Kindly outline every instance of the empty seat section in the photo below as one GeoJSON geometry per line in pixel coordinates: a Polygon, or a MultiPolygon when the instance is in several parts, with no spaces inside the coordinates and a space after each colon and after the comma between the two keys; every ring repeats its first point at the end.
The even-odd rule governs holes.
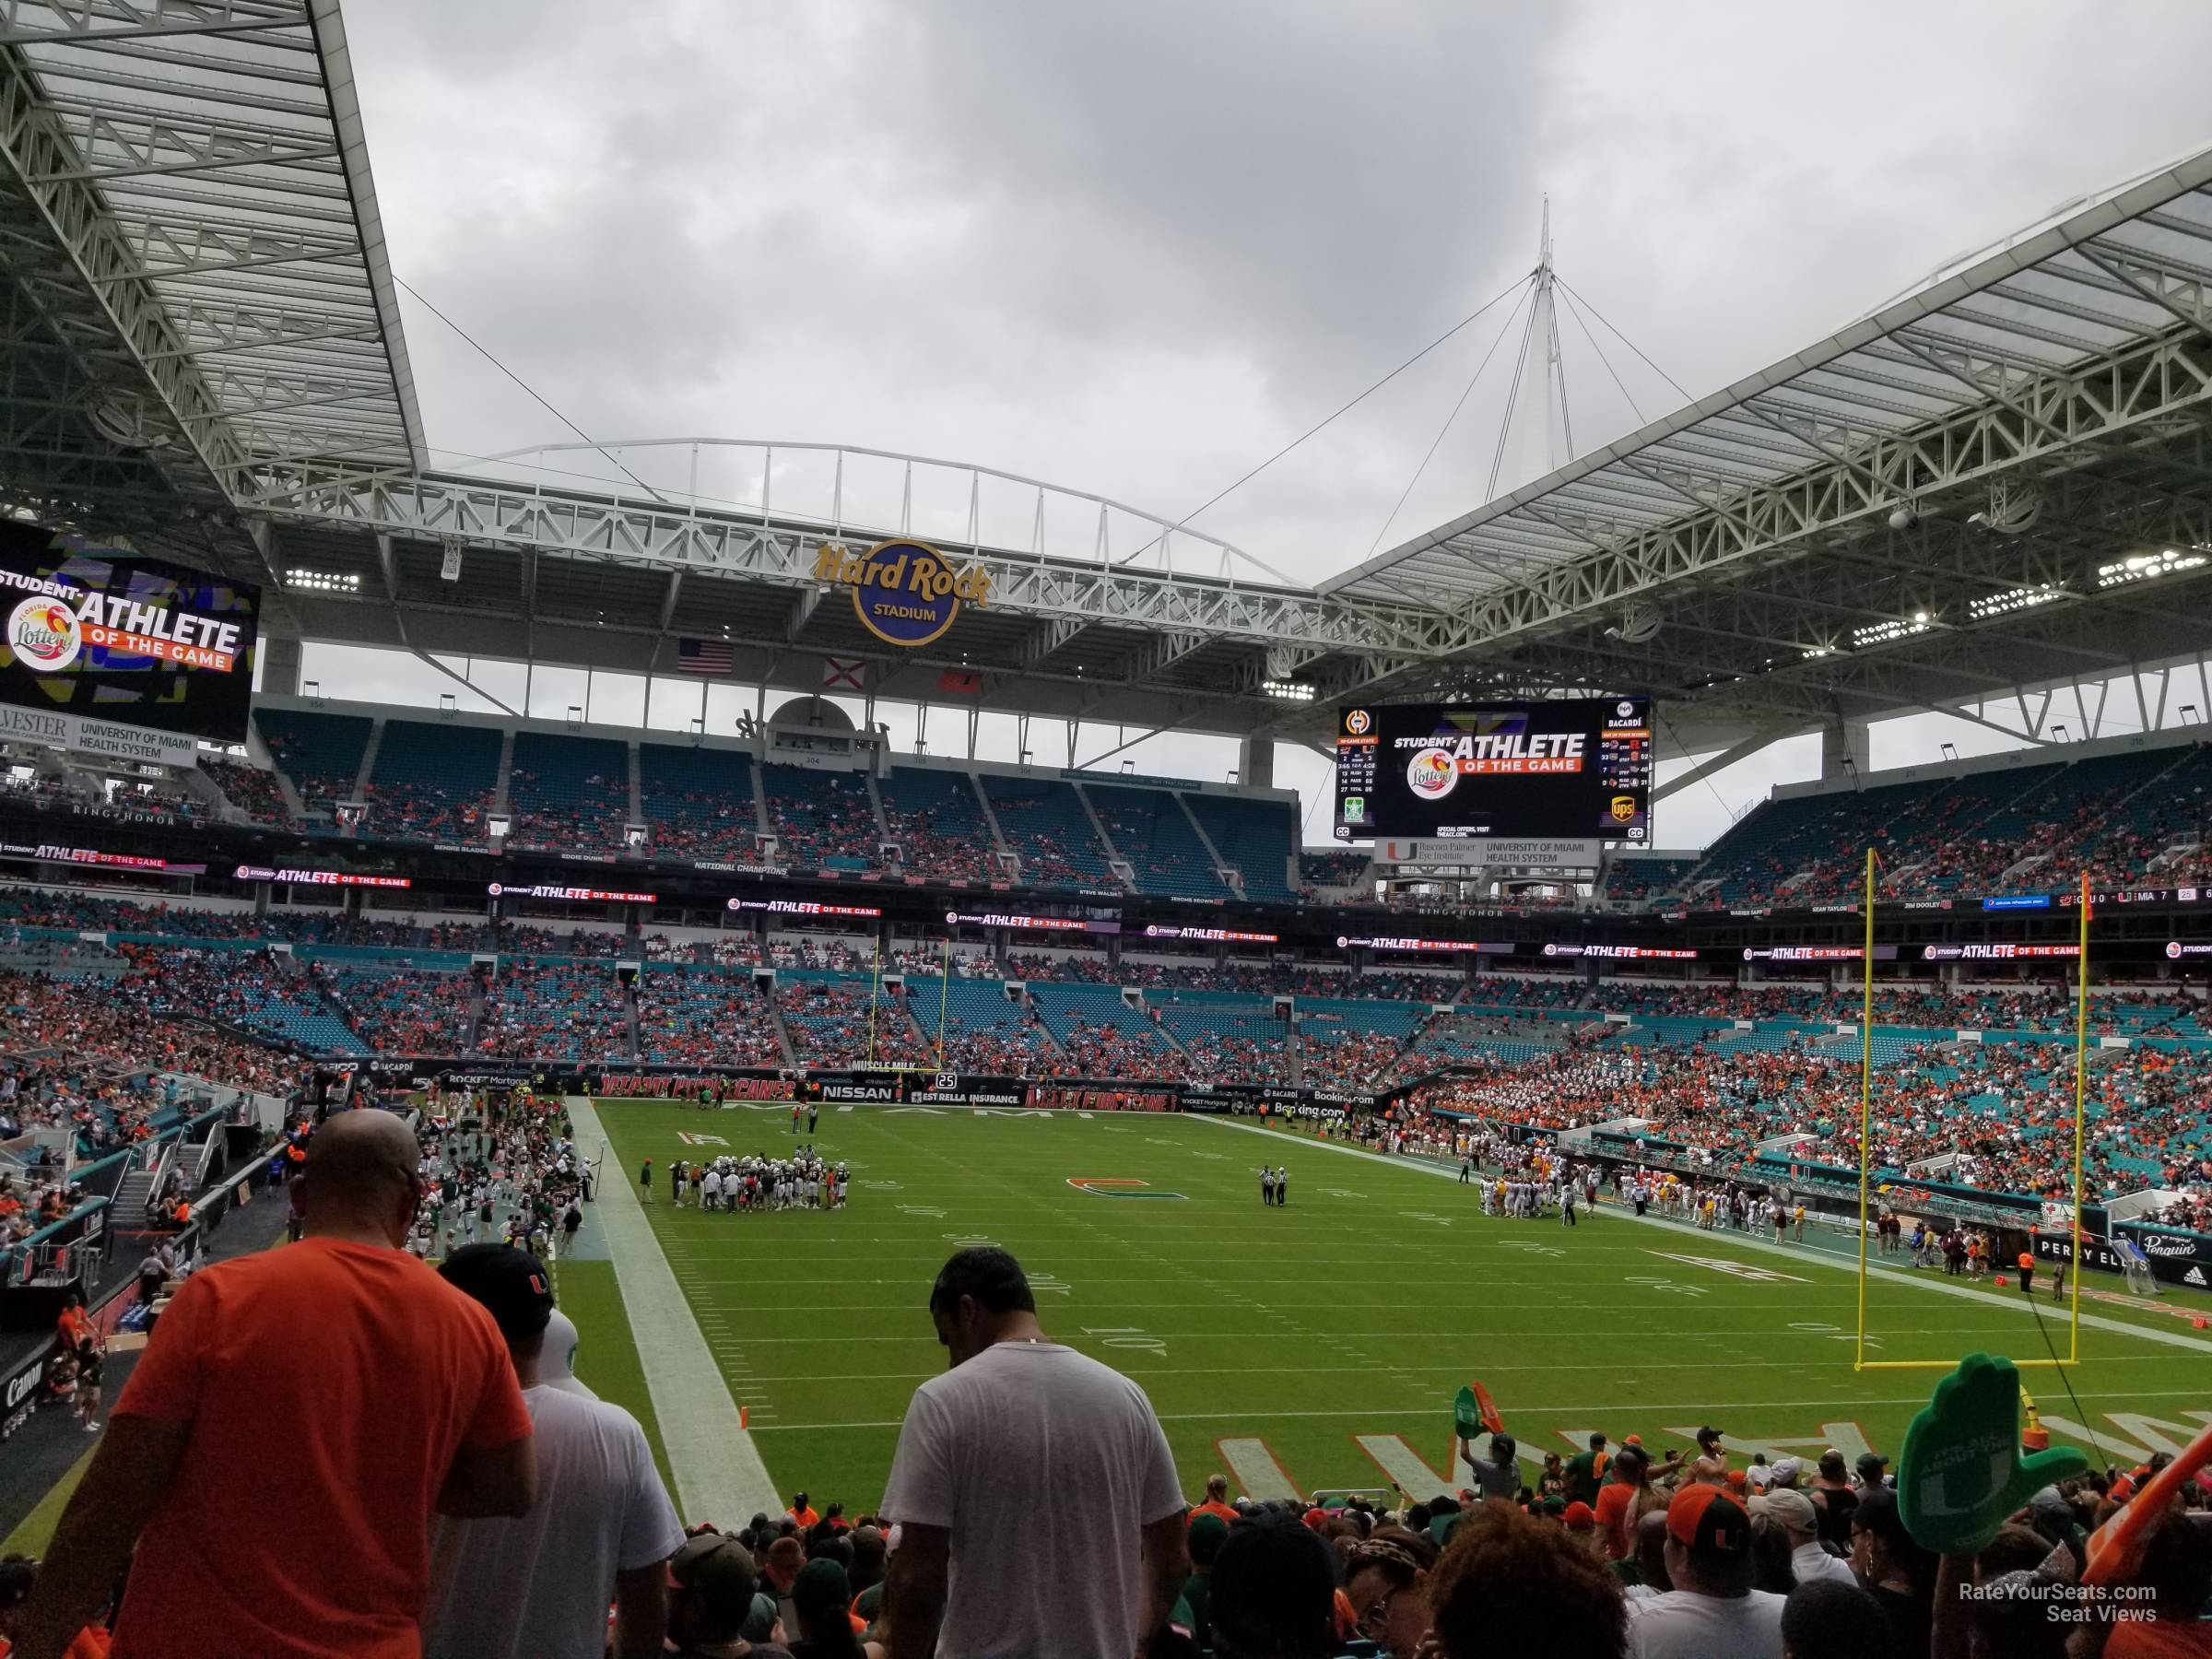
{"type": "Polygon", "coordinates": [[[1193,792],[1184,798],[1225,864],[1241,871],[1247,897],[1258,901],[1289,902],[1294,896],[1287,882],[1289,858],[1297,843],[1298,826],[1294,808],[1286,803],[1193,792]]]}
{"type": "Polygon", "coordinates": [[[365,750],[374,725],[369,717],[261,708],[253,717],[277,765],[292,781],[305,810],[328,812],[335,803],[353,799],[365,750]]]}
{"type": "Polygon", "coordinates": [[[483,840],[495,794],[501,737],[495,728],[392,720],[385,724],[369,788],[369,832],[388,837],[466,841],[483,840]]]}
{"type": "Polygon", "coordinates": [[[988,881],[997,874],[990,831],[976,795],[973,778],[968,773],[892,766],[877,782],[889,839],[900,846],[901,865],[908,874],[938,879],[988,881]]]}
{"type": "Polygon", "coordinates": [[[1105,853],[1073,788],[1066,782],[985,773],[982,777],[985,792],[1010,850],[1019,857],[1023,880],[1036,884],[1106,887],[1115,885],[1105,853]]]}
{"type": "Polygon", "coordinates": [[[524,731],[515,735],[508,797],[512,822],[508,842],[514,846],[608,853],[619,850],[629,807],[628,745],[608,739],[524,731]]]}
{"type": "Polygon", "coordinates": [[[1139,890],[1148,893],[1220,900],[1232,896],[1218,877],[1212,860],[1178,799],[1167,790],[1098,784],[1085,790],[1115,850],[1130,864],[1139,890]]]}
{"type": "Polygon", "coordinates": [[[861,871],[879,867],[879,835],[864,773],[770,764],[762,766],[761,782],[771,827],[779,837],[779,863],[796,868],[861,871]]]}
{"type": "Polygon", "coordinates": [[[724,749],[647,743],[640,747],[641,801],[656,855],[711,862],[751,862],[759,856],[751,759],[743,753],[724,749]]]}

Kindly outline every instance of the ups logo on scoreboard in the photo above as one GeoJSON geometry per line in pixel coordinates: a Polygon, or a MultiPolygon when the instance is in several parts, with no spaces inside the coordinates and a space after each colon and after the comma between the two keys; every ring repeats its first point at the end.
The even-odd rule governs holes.
{"type": "Polygon", "coordinates": [[[1626,823],[1632,821],[1638,812],[1637,802],[1632,795],[1618,794],[1611,798],[1609,810],[1611,816],[1616,821],[1626,823]]]}

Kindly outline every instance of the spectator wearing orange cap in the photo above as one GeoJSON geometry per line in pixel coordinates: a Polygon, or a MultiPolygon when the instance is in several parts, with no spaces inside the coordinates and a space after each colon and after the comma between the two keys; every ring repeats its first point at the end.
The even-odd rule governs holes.
{"type": "Polygon", "coordinates": [[[1745,1509],[1718,1486],[1692,1485],[1676,1496],[1667,1508],[1665,1561],[1673,1590],[1629,1604],[1629,1652],[1636,1659],[1689,1659],[1693,1654],[1727,1653],[1734,1659],[1783,1659],[1782,1618],[1785,1597],[1752,1588],[1754,1567],[1751,1521],[1745,1509]]]}

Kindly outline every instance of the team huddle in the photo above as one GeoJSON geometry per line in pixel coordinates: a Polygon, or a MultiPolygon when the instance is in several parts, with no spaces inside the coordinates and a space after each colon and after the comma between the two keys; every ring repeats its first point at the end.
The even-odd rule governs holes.
{"type": "MultiPolygon", "coordinates": [[[[841,1208],[846,1203],[851,1178],[845,1162],[829,1163],[809,1146],[802,1146],[790,1159],[770,1159],[756,1155],[721,1156],[710,1161],[677,1160],[670,1166],[667,1177],[672,1204],[680,1207],[688,1202],[700,1210],[747,1211],[841,1208]]],[[[646,1158],[640,1171],[641,1198],[650,1203],[654,1181],[654,1165],[646,1158]]]]}

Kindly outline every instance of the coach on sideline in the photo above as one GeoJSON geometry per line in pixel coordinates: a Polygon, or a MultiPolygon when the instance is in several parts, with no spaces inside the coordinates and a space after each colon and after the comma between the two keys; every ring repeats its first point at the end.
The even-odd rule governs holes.
{"type": "Polygon", "coordinates": [[[367,1108],[333,1115],[314,1133],[293,1200],[304,1225],[301,1241],[217,1265],[189,1277],[162,1318],[113,1410],[109,1430],[67,1510],[18,1628],[16,1659],[59,1659],[130,1561],[131,1577],[116,1623],[112,1659],[209,1659],[415,1655],[429,1584],[429,1524],[433,1512],[458,1516],[522,1515],[537,1491],[532,1426],[504,1341],[489,1312],[401,1249],[424,1191],[416,1138],[397,1116],[367,1108]]]}

